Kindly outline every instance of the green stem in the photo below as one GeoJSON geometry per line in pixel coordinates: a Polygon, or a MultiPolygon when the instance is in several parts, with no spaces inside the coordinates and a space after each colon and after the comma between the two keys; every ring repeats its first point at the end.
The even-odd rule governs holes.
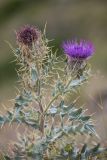
{"type": "MultiPolygon", "coordinates": [[[[49,108],[54,101],[62,94],[60,92],[57,94],[56,95],[48,104],[44,112],[45,114],[49,108]]],[[[72,79],[71,77],[67,84],[65,88],[69,88],[68,87],[72,79]]],[[[68,89],[65,93],[69,92],[69,91],[68,89]]]]}
{"type": "Polygon", "coordinates": [[[73,77],[71,77],[67,84],[65,88],[68,88],[69,84],[70,85],[72,78],[73,77]]]}
{"type": "Polygon", "coordinates": [[[59,95],[60,97],[61,93],[58,93],[48,104],[44,112],[45,114],[51,105],[58,97],[59,95]]]}
{"type": "MultiPolygon", "coordinates": [[[[42,134],[41,137],[45,136],[44,135],[44,124],[45,122],[43,112],[44,114],[43,106],[42,105],[41,98],[38,103],[40,110],[41,115],[40,118],[40,130],[42,134]]],[[[41,92],[40,80],[38,78],[38,92],[37,90],[38,96],[40,96],[41,92]]]]}
{"type": "MultiPolygon", "coordinates": [[[[60,92],[57,94],[56,95],[48,104],[44,112],[45,114],[49,108],[54,101],[62,94],[60,92]]],[[[69,88],[68,87],[72,79],[71,77],[67,84],[65,88],[69,88]]],[[[68,89],[65,93],[69,92],[69,91],[68,89]]]]}

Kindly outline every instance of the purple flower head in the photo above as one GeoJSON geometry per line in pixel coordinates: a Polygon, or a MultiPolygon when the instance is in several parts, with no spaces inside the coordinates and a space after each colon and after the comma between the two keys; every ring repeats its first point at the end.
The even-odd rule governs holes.
{"type": "Polygon", "coordinates": [[[63,42],[62,47],[64,51],[64,53],[71,59],[75,59],[76,61],[76,59],[80,60],[84,60],[89,58],[93,55],[94,51],[94,47],[92,43],[88,41],[82,40],[80,42],[74,41],[69,41],[63,42]]]}
{"type": "Polygon", "coordinates": [[[17,42],[20,43],[25,44],[23,45],[31,46],[32,44],[32,42],[34,42],[38,39],[39,33],[40,33],[36,27],[28,25],[23,26],[25,27],[19,28],[21,29],[17,32],[16,33],[17,42]]]}

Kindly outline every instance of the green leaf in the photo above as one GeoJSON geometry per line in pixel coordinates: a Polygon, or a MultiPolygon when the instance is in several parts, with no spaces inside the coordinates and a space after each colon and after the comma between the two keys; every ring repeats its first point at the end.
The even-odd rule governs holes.
{"type": "Polygon", "coordinates": [[[79,119],[80,120],[83,122],[87,122],[91,117],[92,116],[80,116],[79,119]]]}
{"type": "Polygon", "coordinates": [[[90,124],[89,124],[88,123],[84,125],[84,128],[89,132],[97,136],[98,136],[95,130],[94,125],[90,124]]]}
{"type": "Polygon", "coordinates": [[[83,82],[86,80],[86,77],[82,76],[81,75],[79,79],[72,80],[69,86],[69,87],[73,88],[74,87],[80,86],[82,83],[83,82]]]}
{"type": "Polygon", "coordinates": [[[63,81],[61,81],[58,79],[53,90],[52,91],[52,96],[55,96],[59,91],[62,95],[65,91],[65,88],[62,82],[63,81]]]}
{"type": "Polygon", "coordinates": [[[38,79],[38,74],[36,68],[32,68],[31,71],[31,78],[33,82],[36,82],[38,79]]]}
{"type": "Polygon", "coordinates": [[[3,125],[5,122],[5,118],[1,116],[0,117],[0,125],[3,125]]]}
{"type": "Polygon", "coordinates": [[[25,91],[24,90],[22,94],[17,96],[15,100],[15,107],[26,106],[32,101],[32,96],[30,92],[25,91]]]}
{"type": "Polygon", "coordinates": [[[57,114],[58,110],[56,107],[52,106],[48,111],[47,115],[48,114],[54,116],[57,114]]]}
{"type": "Polygon", "coordinates": [[[69,114],[69,119],[71,120],[78,119],[82,113],[83,109],[81,108],[78,109],[72,108],[69,114]]]}

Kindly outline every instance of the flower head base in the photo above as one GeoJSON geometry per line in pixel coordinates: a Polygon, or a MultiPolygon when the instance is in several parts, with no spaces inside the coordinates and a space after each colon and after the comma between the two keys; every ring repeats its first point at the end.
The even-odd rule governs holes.
{"type": "Polygon", "coordinates": [[[38,39],[39,33],[40,33],[36,27],[28,25],[25,25],[25,26],[21,28],[17,33],[16,31],[17,42],[23,44],[27,46],[32,46],[32,43],[36,41],[38,39]]]}
{"type": "Polygon", "coordinates": [[[73,59],[78,60],[76,59],[81,60],[79,59],[84,60],[85,60],[89,58],[93,55],[94,51],[94,47],[92,43],[90,42],[88,42],[83,40],[79,42],[75,41],[68,41],[63,43],[62,48],[64,49],[64,53],[71,59],[73,59]]]}

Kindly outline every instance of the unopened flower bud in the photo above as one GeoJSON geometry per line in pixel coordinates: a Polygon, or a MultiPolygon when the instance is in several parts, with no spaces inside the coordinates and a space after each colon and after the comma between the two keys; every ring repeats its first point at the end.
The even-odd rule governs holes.
{"type": "Polygon", "coordinates": [[[32,46],[32,43],[36,42],[39,36],[40,32],[35,26],[25,25],[25,26],[20,28],[20,30],[16,32],[16,36],[17,40],[18,43],[23,45],[23,44],[27,46],[32,46]]]}

